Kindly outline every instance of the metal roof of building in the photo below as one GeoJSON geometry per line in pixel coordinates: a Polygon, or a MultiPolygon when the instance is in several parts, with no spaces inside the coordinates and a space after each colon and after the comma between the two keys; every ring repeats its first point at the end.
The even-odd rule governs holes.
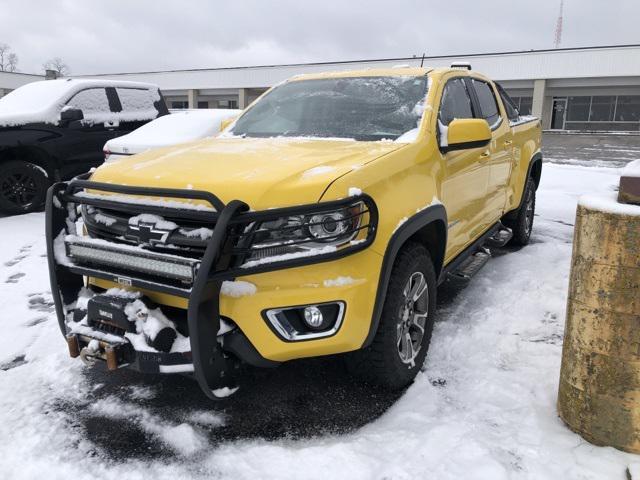
{"type": "Polygon", "coordinates": [[[270,65],[148,72],[89,75],[84,77],[105,77],[156,83],[163,90],[255,88],[270,86],[298,74],[343,70],[391,67],[399,63],[418,68],[423,62],[425,67],[447,67],[454,61],[470,62],[474,69],[498,80],[519,80],[606,77],[640,77],[640,45],[611,46],[474,54],[421,57],[411,57],[299,64],[270,65]]]}

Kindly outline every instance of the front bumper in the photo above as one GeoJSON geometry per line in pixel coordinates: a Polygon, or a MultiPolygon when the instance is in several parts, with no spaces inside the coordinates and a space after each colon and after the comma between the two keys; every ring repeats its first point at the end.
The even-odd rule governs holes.
{"type": "MultiPolygon", "coordinates": [[[[332,261],[363,251],[374,241],[377,223],[377,210],[372,200],[366,195],[327,203],[257,212],[251,212],[245,203],[235,200],[226,205],[211,193],[191,190],[160,189],[104,184],[89,181],[86,174],[69,182],[57,183],[49,189],[46,205],[46,231],[50,280],[60,329],[67,338],[72,356],[76,344],[79,349],[92,338],[86,335],[70,334],[67,323],[72,306],[84,285],[84,276],[96,283],[114,284],[153,295],[166,295],[183,298],[187,313],[187,321],[191,351],[176,356],[148,355],[131,348],[129,344],[119,345],[106,342],[97,349],[97,357],[107,361],[107,365],[115,368],[126,366],[143,371],[164,372],[192,370],[202,389],[209,398],[215,398],[214,390],[230,385],[230,377],[234,367],[218,342],[218,334],[220,327],[220,290],[223,281],[270,272],[332,261]],[[150,268],[165,269],[164,260],[170,263],[172,256],[138,250],[140,256],[154,257],[136,272],[122,270],[117,263],[127,256],[136,255],[136,249],[124,248],[120,243],[100,240],[100,248],[112,261],[98,267],[77,262],[69,248],[71,242],[87,248],[77,230],[79,207],[84,205],[109,208],[126,206],[142,212],[207,219],[214,228],[202,256],[196,259],[197,265],[193,270],[193,282],[178,278],[159,280],[150,268]],[[362,227],[366,235],[364,239],[351,242],[343,248],[318,252],[312,255],[288,257],[267,262],[240,264],[234,253],[234,244],[243,226],[264,218],[309,213],[333,206],[342,207],[356,200],[361,200],[366,207],[367,224],[362,227]],[[188,210],[175,205],[130,203],[115,197],[84,195],[86,189],[124,195],[130,198],[176,198],[207,202],[212,208],[206,211],[188,210]],[[117,362],[113,362],[114,355],[113,350],[117,352],[117,362]],[[184,363],[190,357],[191,363],[184,363]]],[[[269,358],[278,359],[278,351],[265,352],[269,358]]],[[[254,334],[263,335],[265,326],[261,325],[254,334]]],[[[243,348],[255,351],[255,347],[245,344],[243,348]]],[[[301,356],[313,355],[313,349],[301,356]]],[[[182,263],[193,264],[192,258],[182,263]]]]}

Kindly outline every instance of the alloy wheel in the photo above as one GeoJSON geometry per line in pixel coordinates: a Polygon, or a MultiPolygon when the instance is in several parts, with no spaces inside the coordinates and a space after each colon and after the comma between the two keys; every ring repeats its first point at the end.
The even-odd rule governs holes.
{"type": "Polygon", "coordinates": [[[9,202],[17,206],[24,207],[28,206],[38,197],[38,190],[35,178],[31,174],[20,172],[16,172],[8,174],[0,179],[0,195],[9,202]]]}
{"type": "Polygon", "coordinates": [[[397,345],[399,357],[403,363],[413,366],[415,365],[415,359],[419,353],[422,346],[428,314],[429,296],[426,280],[422,272],[414,272],[409,278],[403,290],[403,301],[398,313],[397,336],[397,345]]]}

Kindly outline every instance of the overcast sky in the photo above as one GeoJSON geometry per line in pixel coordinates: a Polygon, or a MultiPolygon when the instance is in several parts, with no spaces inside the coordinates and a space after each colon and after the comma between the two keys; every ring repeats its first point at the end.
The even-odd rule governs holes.
{"type": "MultiPolygon", "coordinates": [[[[188,0],[178,1],[116,0],[98,1],[76,0],[0,0],[0,43],[8,43],[19,57],[19,71],[40,74],[44,61],[55,56],[62,57],[75,74],[102,73],[343,60],[422,55],[436,55],[552,48],[560,0],[319,0],[188,0]]],[[[640,43],[640,0],[566,0],[562,47],[640,43]]]]}

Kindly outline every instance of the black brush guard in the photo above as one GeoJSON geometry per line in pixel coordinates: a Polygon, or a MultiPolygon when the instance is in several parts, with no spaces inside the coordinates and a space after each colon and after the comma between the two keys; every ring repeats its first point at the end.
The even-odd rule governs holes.
{"type": "MultiPolygon", "coordinates": [[[[220,324],[219,299],[222,282],[243,276],[335,260],[362,251],[372,244],[375,238],[378,216],[376,205],[368,195],[364,194],[335,201],[255,212],[249,211],[249,206],[242,201],[234,200],[225,205],[219,198],[209,192],[190,190],[138,187],[101,183],[88,180],[90,174],[84,174],[68,182],[59,182],[50,187],[46,201],[46,238],[51,289],[61,333],[66,337],[67,333],[65,306],[75,301],[84,284],[83,275],[118,282],[123,278],[121,274],[79,265],[59,263],[56,259],[54,244],[59,235],[75,233],[71,228],[75,223],[79,205],[118,209],[136,214],[149,213],[206,222],[214,226],[212,235],[208,240],[194,281],[190,288],[184,288],[126,274],[127,286],[176,295],[188,299],[187,320],[194,374],[203,392],[211,399],[216,399],[213,390],[231,385],[231,368],[217,340],[220,324]],[[332,252],[242,267],[238,263],[232,240],[238,237],[238,228],[252,223],[296,215],[310,215],[352,205],[359,201],[365,204],[368,223],[357,230],[367,229],[367,238],[332,252]],[[77,195],[82,189],[131,196],[140,196],[167,199],[198,200],[209,203],[214,210],[199,210],[160,205],[129,203],[123,200],[77,195]]],[[[246,254],[251,249],[235,249],[246,254]]]]}

